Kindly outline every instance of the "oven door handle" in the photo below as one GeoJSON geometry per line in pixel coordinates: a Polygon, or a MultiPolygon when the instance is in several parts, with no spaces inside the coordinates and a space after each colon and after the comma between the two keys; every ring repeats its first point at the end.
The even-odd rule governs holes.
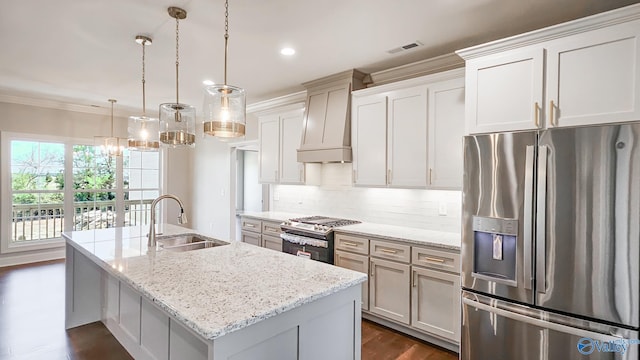
{"type": "Polygon", "coordinates": [[[287,233],[281,233],[280,236],[282,240],[292,243],[303,245],[308,245],[317,247],[328,248],[329,246],[329,241],[323,240],[287,233]]]}

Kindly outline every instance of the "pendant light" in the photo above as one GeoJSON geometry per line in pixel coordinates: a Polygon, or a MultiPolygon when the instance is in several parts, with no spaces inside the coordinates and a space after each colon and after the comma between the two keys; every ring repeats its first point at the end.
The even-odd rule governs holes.
{"type": "Polygon", "coordinates": [[[152,39],[146,36],[138,35],[135,39],[136,43],[140,44],[142,48],[142,116],[130,116],[128,120],[128,148],[140,151],[158,151],[159,147],[159,122],[157,118],[153,118],[146,115],[145,71],[145,47],[152,44],[152,39]]]}
{"type": "Polygon", "coordinates": [[[99,136],[95,137],[94,140],[95,145],[102,154],[109,156],[121,156],[123,152],[126,139],[122,139],[114,136],[114,117],[113,115],[114,103],[118,101],[114,99],[107,99],[111,104],[111,120],[110,124],[111,128],[110,137],[99,136]]]}
{"type": "Polygon", "coordinates": [[[224,84],[215,84],[205,88],[204,113],[203,120],[204,131],[206,134],[223,138],[231,138],[245,136],[245,130],[246,118],[245,120],[246,106],[245,93],[244,89],[227,84],[227,61],[229,32],[228,19],[228,0],[225,0],[225,28],[224,41],[225,45],[224,54],[224,84]]]}
{"type": "Polygon", "coordinates": [[[169,7],[168,12],[171,17],[176,19],[176,103],[165,103],[160,105],[160,116],[159,137],[161,144],[172,147],[191,147],[195,146],[195,108],[190,105],[179,103],[179,90],[178,86],[179,72],[179,20],[185,19],[187,14],[185,10],[175,7],[169,7]]]}

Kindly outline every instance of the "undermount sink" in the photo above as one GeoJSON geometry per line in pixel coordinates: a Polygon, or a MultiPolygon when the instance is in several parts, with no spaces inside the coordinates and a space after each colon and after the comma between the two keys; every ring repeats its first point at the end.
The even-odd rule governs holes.
{"type": "Polygon", "coordinates": [[[209,239],[196,235],[181,235],[177,236],[174,236],[156,239],[159,250],[163,249],[167,251],[177,252],[181,252],[201,249],[227,245],[228,243],[213,239],[209,239]]]}

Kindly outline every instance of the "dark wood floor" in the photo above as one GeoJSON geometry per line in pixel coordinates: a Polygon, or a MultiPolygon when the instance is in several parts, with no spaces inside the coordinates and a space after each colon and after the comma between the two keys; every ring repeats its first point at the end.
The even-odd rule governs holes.
{"type": "MultiPolygon", "coordinates": [[[[95,323],[64,331],[64,261],[55,261],[23,266],[0,268],[0,360],[123,360],[132,358],[101,323],[95,323]]],[[[429,345],[368,321],[363,321],[362,330],[362,360],[454,360],[458,358],[456,354],[429,345]]]]}

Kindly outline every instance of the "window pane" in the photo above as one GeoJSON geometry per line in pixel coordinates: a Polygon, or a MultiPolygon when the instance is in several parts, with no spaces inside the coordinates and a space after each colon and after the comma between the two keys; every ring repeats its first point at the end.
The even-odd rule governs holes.
{"type": "Polygon", "coordinates": [[[159,152],[145,152],[143,153],[142,154],[142,159],[141,168],[146,169],[153,169],[158,170],[159,168],[159,152]]]}
{"type": "Polygon", "coordinates": [[[12,204],[11,241],[15,243],[51,239],[60,237],[63,229],[63,222],[64,196],[62,190],[64,186],[64,144],[33,141],[12,140],[10,162],[11,174],[12,204]],[[29,190],[47,191],[43,193],[28,192],[29,190]]]}
{"type": "Polygon", "coordinates": [[[159,171],[157,170],[149,170],[145,169],[143,170],[142,171],[142,184],[141,188],[158,188],[159,186],[159,171]]]}

